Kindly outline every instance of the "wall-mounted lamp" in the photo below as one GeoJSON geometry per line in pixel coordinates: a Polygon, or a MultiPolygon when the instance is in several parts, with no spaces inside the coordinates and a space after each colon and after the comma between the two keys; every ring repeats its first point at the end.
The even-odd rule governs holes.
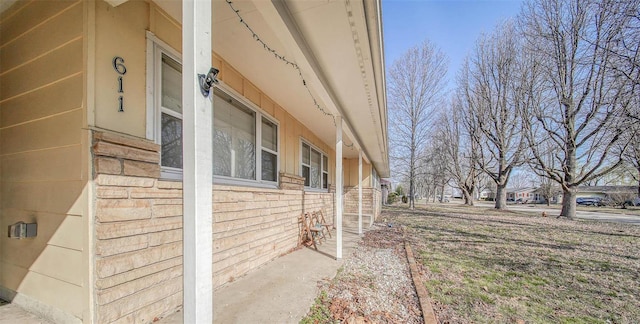
{"type": "Polygon", "coordinates": [[[8,231],[8,237],[11,238],[19,239],[35,237],[37,236],[37,223],[30,223],[19,222],[9,225],[8,231]]]}
{"type": "Polygon", "coordinates": [[[217,76],[219,72],[219,70],[217,69],[212,67],[206,75],[202,74],[198,74],[199,83],[201,88],[201,93],[206,97],[209,95],[210,91],[214,84],[218,84],[217,76]]]}

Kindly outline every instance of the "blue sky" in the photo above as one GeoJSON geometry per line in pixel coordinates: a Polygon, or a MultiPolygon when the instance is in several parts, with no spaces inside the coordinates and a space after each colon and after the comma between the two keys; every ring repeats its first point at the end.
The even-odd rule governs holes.
{"type": "Polygon", "coordinates": [[[465,57],[473,48],[477,37],[483,32],[490,33],[498,23],[506,19],[517,16],[523,1],[513,0],[382,0],[382,7],[386,65],[389,67],[410,48],[419,44],[427,38],[438,46],[449,58],[449,72],[450,86],[452,86],[455,76],[465,57]]]}

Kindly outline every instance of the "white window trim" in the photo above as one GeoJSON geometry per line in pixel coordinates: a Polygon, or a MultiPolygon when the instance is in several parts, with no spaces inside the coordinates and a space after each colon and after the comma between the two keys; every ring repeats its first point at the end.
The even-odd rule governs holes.
{"type": "Polygon", "coordinates": [[[153,34],[153,33],[147,30],[146,75],[146,103],[147,109],[146,132],[146,138],[160,144],[160,105],[155,103],[160,103],[160,94],[156,87],[161,86],[160,76],[157,72],[161,69],[161,57],[162,53],[167,55],[181,64],[182,64],[182,58],[179,52],[153,34]]]}
{"type": "MultiPolygon", "coordinates": [[[[322,174],[326,172],[323,169],[324,160],[323,157],[327,156],[327,161],[331,160],[330,159],[329,155],[319,148],[303,137],[300,137],[299,152],[299,159],[300,163],[299,164],[300,168],[299,172],[299,176],[303,177],[303,173],[302,169],[303,165],[302,151],[303,153],[302,147],[304,143],[321,154],[320,161],[321,161],[320,170],[321,170],[320,175],[320,182],[321,180],[320,188],[317,188],[308,186],[304,186],[304,191],[317,192],[328,192],[330,188],[328,183],[327,188],[323,188],[324,182],[323,184],[322,174]]],[[[330,174],[329,165],[327,165],[327,182],[330,179],[329,174],[330,174]]]]}
{"type": "MultiPolygon", "coordinates": [[[[233,89],[221,80],[215,87],[256,113],[256,180],[250,180],[214,175],[213,180],[214,184],[232,185],[269,188],[278,188],[281,150],[281,129],[279,121],[233,89]],[[277,126],[277,152],[262,147],[261,128],[262,116],[277,126]],[[263,149],[276,155],[276,181],[267,181],[261,179],[262,174],[261,155],[263,149]]],[[[146,130],[146,138],[161,145],[161,117],[162,113],[161,100],[161,84],[160,73],[163,53],[182,65],[182,59],[180,53],[161,40],[151,32],[147,30],[147,65],[146,78],[147,82],[146,91],[147,107],[146,130]]],[[[161,179],[174,180],[182,180],[182,169],[161,166],[161,179]]]]}
{"type": "MultiPolygon", "coordinates": [[[[147,63],[146,78],[147,82],[146,91],[147,89],[146,98],[147,105],[146,138],[158,144],[161,144],[161,118],[162,114],[161,99],[161,92],[162,82],[160,73],[162,65],[162,54],[166,55],[182,65],[182,58],[179,52],[158,38],[151,32],[147,30],[147,63]]],[[[163,166],[161,164],[161,179],[176,180],[182,180],[182,169],[163,166]]]]}
{"type": "Polygon", "coordinates": [[[375,168],[374,169],[373,164],[371,164],[371,184],[372,188],[380,189],[380,179],[375,168]]]}
{"type": "Polygon", "coordinates": [[[280,169],[281,135],[281,129],[279,121],[267,113],[255,104],[222,81],[219,81],[214,87],[220,90],[230,97],[254,112],[256,116],[255,124],[256,136],[256,180],[250,180],[218,175],[214,175],[214,183],[219,184],[271,188],[278,188],[279,182],[279,178],[278,173],[280,169]],[[261,127],[263,117],[277,126],[277,153],[271,150],[262,146],[262,136],[261,127]],[[272,181],[262,180],[262,166],[261,155],[263,149],[271,153],[276,155],[276,180],[272,181]]]}

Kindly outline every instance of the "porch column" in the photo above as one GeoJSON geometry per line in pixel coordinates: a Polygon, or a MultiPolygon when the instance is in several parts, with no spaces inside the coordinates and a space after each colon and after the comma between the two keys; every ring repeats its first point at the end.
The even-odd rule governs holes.
{"type": "Polygon", "coordinates": [[[182,74],[183,98],[183,228],[183,323],[212,323],[213,319],[212,246],[212,112],[212,102],[201,93],[197,73],[206,74],[211,66],[211,0],[183,0],[182,5],[183,12],[182,43],[183,70],[182,74]]]}
{"type": "Polygon", "coordinates": [[[362,226],[362,149],[359,148],[359,163],[358,190],[358,231],[359,235],[363,235],[362,226]]]}
{"type": "Polygon", "coordinates": [[[336,256],[338,260],[342,258],[342,234],[343,194],[343,181],[342,158],[342,116],[336,116],[336,145],[335,149],[336,153],[336,228],[337,236],[336,240],[337,250],[336,256]]]}

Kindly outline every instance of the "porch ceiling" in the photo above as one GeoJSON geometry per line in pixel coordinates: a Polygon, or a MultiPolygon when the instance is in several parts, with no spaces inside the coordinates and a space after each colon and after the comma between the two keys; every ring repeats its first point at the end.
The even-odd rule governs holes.
{"type": "MultiPolygon", "coordinates": [[[[387,132],[387,119],[381,25],[379,1],[315,0],[268,1],[260,0],[233,0],[232,5],[253,32],[244,25],[229,4],[222,0],[214,0],[212,4],[212,46],[215,51],[326,143],[333,147],[335,142],[335,129],[333,118],[324,113],[343,117],[345,122],[343,156],[350,158],[358,157],[357,147],[362,147],[367,160],[373,163],[382,177],[389,176],[387,132]],[[299,65],[299,71],[266,48],[264,44],[288,61],[299,65]]],[[[181,22],[181,2],[173,0],[152,0],[176,19],[181,22]]]]}
{"type": "MultiPolygon", "coordinates": [[[[283,1],[295,23],[289,24],[290,30],[298,29],[300,35],[310,50],[305,56],[311,63],[317,76],[321,79],[322,85],[330,94],[340,113],[344,117],[361,147],[383,177],[389,177],[387,133],[387,116],[384,71],[384,61],[382,49],[382,28],[378,1],[318,0],[314,1],[283,1]]],[[[286,20],[286,11],[281,9],[281,16],[286,20]]],[[[297,45],[304,47],[300,40],[297,45]]],[[[276,5],[281,2],[273,1],[276,5]]]]}

